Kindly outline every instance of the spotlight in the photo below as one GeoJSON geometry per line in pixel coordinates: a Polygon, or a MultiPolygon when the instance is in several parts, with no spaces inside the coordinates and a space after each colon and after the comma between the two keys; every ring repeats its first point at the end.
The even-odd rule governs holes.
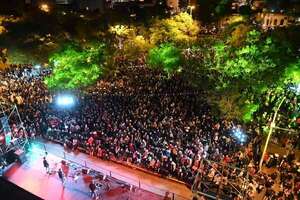
{"type": "Polygon", "coordinates": [[[41,67],[41,65],[35,65],[34,68],[36,69],[40,69],[41,67]]]}
{"type": "Polygon", "coordinates": [[[233,131],[233,137],[242,144],[244,144],[247,140],[247,135],[239,128],[233,128],[232,133],[233,131]]]}
{"type": "Polygon", "coordinates": [[[292,85],[289,87],[289,91],[290,90],[296,93],[297,95],[300,94],[300,83],[292,85]]]}
{"type": "Polygon", "coordinates": [[[70,107],[74,105],[75,104],[75,100],[73,96],[71,95],[70,95],[64,94],[66,95],[61,95],[57,96],[56,100],[56,104],[59,106],[64,107],[70,107]]]}

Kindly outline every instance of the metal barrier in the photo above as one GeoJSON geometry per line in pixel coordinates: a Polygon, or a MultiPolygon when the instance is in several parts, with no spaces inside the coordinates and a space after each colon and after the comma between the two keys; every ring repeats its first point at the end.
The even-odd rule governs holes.
{"type": "MultiPolygon", "coordinates": [[[[186,200],[190,199],[189,197],[185,197],[176,193],[175,191],[169,191],[150,185],[144,183],[139,179],[133,179],[135,178],[125,176],[121,174],[104,168],[92,162],[88,161],[85,159],[81,158],[77,155],[74,155],[54,146],[51,146],[51,148],[47,148],[47,144],[36,141],[32,142],[33,145],[37,145],[39,149],[52,154],[58,157],[60,157],[67,161],[79,164],[87,168],[89,168],[102,173],[107,176],[114,178],[127,183],[137,188],[153,193],[162,197],[162,199],[182,200],[186,200]]],[[[100,159],[95,157],[95,161],[96,160],[100,159]]]]}
{"type": "Polygon", "coordinates": [[[206,197],[210,199],[216,199],[220,200],[225,199],[234,199],[234,197],[246,198],[246,193],[248,185],[248,174],[247,170],[221,163],[205,159],[201,160],[200,168],[197,174],[196,178],[192,187],[193,192],[206,197]]]}

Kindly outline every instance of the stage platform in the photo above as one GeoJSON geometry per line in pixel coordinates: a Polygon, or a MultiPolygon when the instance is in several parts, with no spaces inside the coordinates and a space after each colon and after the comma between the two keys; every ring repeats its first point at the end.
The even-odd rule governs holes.
{"type": "MultiPolygon", "coordinates": [[[[100,160],[81,153],[75,154],[72,152],[68,153],[63,151],[63,147],[59,145],[40,140],[31,146],[30,150],[27,154],[27,161],[22,164],[15,164],[8,169],[4,175],[6,179],[43,199],[52,200],[64,199],[65,200],[81,200],[92,199],[90,195],[88,186],[93,178],[89,174],[80,176],[76,184],[73,178],[74,171],[74,165],[80,166],[82,168],[86,165],[100,172],[110,178],[111,178],[110,183],[111,187],[109,191],[101,191],[102,199],[113,200],[130,200],[128,199],[134,200],[145,199],[149,200],[170,199],[173,197],[165,190],[172,187],[173,191],[179,188],[177,191],[186,195],[191,195],[186,187],[184,186],[162,178],[151,175],[108,161],[102,161],[100,160]],[[68,168],[62,167],[67,175],[65,186],[63,186],[56,172],[61,166],[61,162],[64,158],[70,164],[68,168]],[[43,166],[42,160],[45,155],[45,147],[48,153],[47,158],[50,164],[51,171],[54,173],[48,176],[43,166]],[[135,185],[134,190],[129,189],[129,185],[135,185]],[[165,198],[167,194],[171,198],[165,198]],[[138,184],[141,186],[139,190],[138,184]],[[136,180],[140,181],[133,183],[136,180]],[[127,185],[122,183],[129,183],[127,185]]],[[[175,199],[189,199],[189,197],[183,198],[175,195],[175,199]]]]}

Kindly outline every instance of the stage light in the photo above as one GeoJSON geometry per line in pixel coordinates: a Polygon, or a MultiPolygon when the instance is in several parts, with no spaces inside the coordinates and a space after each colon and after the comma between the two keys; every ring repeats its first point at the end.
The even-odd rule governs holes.
{"type": "Polygon", "coordinates": [[[232,133],[233,131],[233,136],[236,140],[242,144],[244,144],[247,140],[247,135],[239,128],[235,128],[237,127],[233,128],[232,133]]]}
{"type": "Polygon", "coordinates": [[[64,95],[60,95],[56,97],[56,103],[58,106],[65,107],[70,107],[74,105],[75,104],[75,100],[73,96],[72,95],[68,95],[66,94],[64,95]]]}
{"type": "Polygon", "coordinates": [[[300,93],[300,83],[292,85],[289,87],[289,90],[295,92],[298,96],[300,93]]]}
{"type": "Polygon", "coordinates": [[[36,69],[40,69],[41,67],[41,65],[35,65],[34,68],[36,69]]]}

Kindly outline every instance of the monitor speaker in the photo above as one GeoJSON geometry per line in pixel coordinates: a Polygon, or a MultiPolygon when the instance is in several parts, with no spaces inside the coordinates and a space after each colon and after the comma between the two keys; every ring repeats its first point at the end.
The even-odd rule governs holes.
{"type": "Polygon", "coordinates": [[[82,169],[82,173],[85,174],[87,174],[88,173],[88,169],[82,169]]]}

